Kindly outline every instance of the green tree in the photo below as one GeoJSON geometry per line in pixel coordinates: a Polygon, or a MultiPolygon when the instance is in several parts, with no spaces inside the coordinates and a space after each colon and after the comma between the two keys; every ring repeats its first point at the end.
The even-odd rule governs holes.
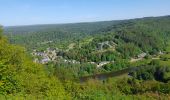
{"type": "Polygon", "coordinates": [[[55,77],[51,76],[50,78],[42,65],[33,63],[31,58],[30,60],[29,56],[25,53],[25,49],[21,47],[9,44],[5,38],[1,38],[0,41],[0,93],[7,96],[11,96],[15,97],[15,95],[19,95],[21,97],[32,97],[37,98],[37,97],[42,99],[47,98],[52,99],[56,98],[61,99],[68,99],[69,97],[66,92],[65,92],[63,87],[59,80],[55,77]]]}

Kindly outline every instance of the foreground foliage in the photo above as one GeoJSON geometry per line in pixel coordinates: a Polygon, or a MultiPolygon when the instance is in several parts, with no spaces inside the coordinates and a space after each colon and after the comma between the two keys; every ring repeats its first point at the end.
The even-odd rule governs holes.
{"type": "Polygon", "coordinates": [[[1,98],[6,97],[12,98],[16,96],[16,97],[31,98],[48,98],[46,97],[53,99],[51,98],[56,98],[61,99],[68,98],[70,97],[66,94],[62,85],[56,77],[48,77],[47,73],[45,71],[43,66],[38,64],[33,63],[31,59],[29,58],[25,52],[25,50],[21,47],[9,44],[6,38],[2,36],[0,36],[1,37],[0,40],[0,90],[1,98]]]}

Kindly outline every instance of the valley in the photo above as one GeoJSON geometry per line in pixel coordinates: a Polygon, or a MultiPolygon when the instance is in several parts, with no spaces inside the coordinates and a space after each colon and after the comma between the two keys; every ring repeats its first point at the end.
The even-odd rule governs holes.
{"type": "MultiPolygon", "coordinates": [[[[23,94],[35,95],[36,93],[33,92],[39,85],[37,81],[38,79],[42,85],[37,91],[48,93],[43,87],[47,83],[47,90],[54,91],[54,95],[63,95],[67,94],[68,98],[76,99],[89,98],[97,98],[99,93],[104,98],[112,97],[121,99],[124,98],[137,98],[135,99],[143,98],[147,98],[150,94],[158,96],[152,96],[148,99],[158,99],[156,98],[168,99],[170,91],[169,83],[170,79],[170,55],[169,51],[170,45],[170,16],[163,16],[159,17],[149,17],[145,18],[124,20],[82,23],[69,24],[43,25],[27,26],[5,27],[4,30],[4,35],[9,39],[9,43],[3,43],[5,40],[5,36],[2,43],[0,43],[2,45],[0,54],[7,58],[0,58],[0,66],[7,66],[4,64],[9,64],[9,66],[18,66],[13,68],[19,73],[8,72],[13,74],[19,88],[23,86],[28,87],[28,90],[23,90],[23,94]],[[35,83],[27,84],[24,79],[25,73],[27,78],[30,77],[30,81],[36,76],[35,83]],[[14,45],[20,45],[26,48],[18,49],[14,45]],[[55,86],[60,86],[62,92],[58,92],[55,86]],[[15,49],[9,51],[4,48],[10,48],[15,49]],[[21,75],[22,82],[17,78],[21,75]],[[55,82],[57,84],[50,85],[55,82]],[[4,56],[9,53],[9,56],[4,56]],[[40,74],[44,72],[43,76],[40,74]],[[48,81],[41,81],[45,79],[48,81]],[[10,56],[10,59],[6,61],[10,56]],[[41,69],[41,72],[37,71],[41,69]],[[22,86],[18,85],[22,83],[22,86]],[[28,73],[32,75],[31,77],[28,73]]],[[[3,77],[10,75],[4,73],[3,77]]],[[[21,89],[16,89],[18,94],[21,89]]],[[[45,96],[44,95],[40,97],[48,97],[51,95],[45,96]]],[[[9,83],[15,85],[11,80],[9,83]]],[[[0,84],[0,88],[5,85],[0,84]]],[[[5,84],[3,80],[1,83],[5,84]]],[[[5,87],[6,90],[9,87],[5,87]]],[[[5,89],[3,93],[5,93],[5,89]]]]}
{"type": "MultiPolygon", "coordinates": [[[[76,65],[80,67],[84,64],[88,66],[94,66],[89,69],[93,72],[84,72],[79,76],[88,75],[92,75],[98,73],[108,72],[122,69],[126,68],[132,64],[130,63],[134,63],[142,61],[146,59],[152,59],[154,60],[159,59],[159,56],[167,52],[166,49],[169,42],[165,42],[170,38],[169,34],[170,30],[167,28],[169,26],[169,22],[170,16],[164,16],[162,17],[151,17],[138,19],[134,19],[118,21],[109,21],[86,23],[65,24],[53,25],[26,26],[12,27],[6,27],[5,30],[6,36],[10,39],[11,43],[22,45],[26,47],[28,51],[32,56],[34,62],[43,64],[48,65],[48,63],[54,63],[54,66],[60,64],[61,62],[67,66],[67,64],[76,65]],[[161,27],[165,25],[166,27],[161,27]]],[[[80,74],[79,72],[75,72],[80,74]]]]}
{"type": "Polygon", "coordinates": [[[0,0],[0,7],[1,11],[0,20],[0,100],[170,100],[170,0],[0,0]]]}

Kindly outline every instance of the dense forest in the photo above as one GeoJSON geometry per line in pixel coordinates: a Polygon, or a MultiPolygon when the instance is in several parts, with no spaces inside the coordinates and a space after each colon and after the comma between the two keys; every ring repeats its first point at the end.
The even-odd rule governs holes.
{"type": "Polygon", "coordinates": [[[170,16],[163,16],[161,17],[151,17],[118,21],[97,22],[87,23],[52,25],[19,26],[15,27],[5,27],[4,30],[0,27],[0,98],[5,99],[13,98],[14,99],[41,99],[78,100],[130,100],[134,99],[151,100],[160,99],[166,100],[170,99],[170,24],[170,16]],[[81,78],[113,72],[112,73],[128,69],[127,71],[113,77],[108,77],[101,79],[88,78],[88,80],[81,82],[81,78]],[[43,64],[33,62],[34,58],[42,59],[42,56],[36,56],[29,54],[33,52],[42,55],[50,55],[49,59],[55,57],[55,59],[43,64]],[[53,48],[52,52],[48,53],[49,49],[46,48],[53,48]],[[60,49],[53,49],[58,48],[60,49]]]}
{"type": "MultiPolygon", "coordinates": [[[[86,45],[84,45],[80,48],[78,47],[70,51],[70,53],[68,55],[69,58],[73,58],[79,60],[81,60],[81,56],[86,59],[94,61],[96,60],[97,61],[104,60],[101,58],[105,55],[108,57],[107,54],[108,51],[105,52],[107,53],[103,55],[102,54],[98,55],[93,55],[94,50],[97,50],[98,46],[98,44],[106,41],[113,42],[118,45],[115,47],[116,51],[114,52],[113,53],[120,52],[122,57],[124,58],[128,58],[136,56],[141,52],[145,52],[151,55],[156,54],[161,51],[165,51],[166,48],[169,42],[170,36],[170,17],[168,16],[165,17],[153,18],[146,18],[140,19],[130,20],[111,26],[110,27],[105,29],[104,33],[97,36],[98,37],[93,38],[93,41],[86,45]],[[107,33],[109,34],[104,34],[107,33]]],[[[107,44],[104,49],[108,49],[107,44]]],[[[110,54],[108,55],[112,55],[112,53],[108,53],[110,54]]],[[[115,57],[111,57],[112,59],[115,57]]]]}
{"type": "Polygon", "coordinates": [[[68,24],[46,25],[42,25],[24,26],[6,27],[5,26],[5,31],[4,33],[10,38],[10,42],[13,43],[22,45],[30,49],[38,48],[45,49],[40,47],[45,47],[49,47],[57,46],[60,48],[65,49],[65,45],[67,45],[71,42],[74,42],[78,40],[93,34],[101,32],[100,31],[100,29],[103,29],[113,24],[119,23],[121,21],[105,21],[103,22],[85,23],[68,24]]]}

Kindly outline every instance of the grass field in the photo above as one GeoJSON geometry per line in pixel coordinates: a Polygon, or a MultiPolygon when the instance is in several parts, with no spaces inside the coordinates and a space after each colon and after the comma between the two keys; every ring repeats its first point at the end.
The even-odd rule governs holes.
{"type": "Polygon", "coordinates": [[[144,60],[140,60],[135,62],[131,62],[130,65],[134,67],[137,66],[145,65],[149,64],[152,60],[153,59],[142,59],[144,60]]]}
{"type": "Polygon", "coordinates": [[[162,66],[170,66],[170,60],[166,61],[162,61],[161,59],[160,64],[162,66]]]}

